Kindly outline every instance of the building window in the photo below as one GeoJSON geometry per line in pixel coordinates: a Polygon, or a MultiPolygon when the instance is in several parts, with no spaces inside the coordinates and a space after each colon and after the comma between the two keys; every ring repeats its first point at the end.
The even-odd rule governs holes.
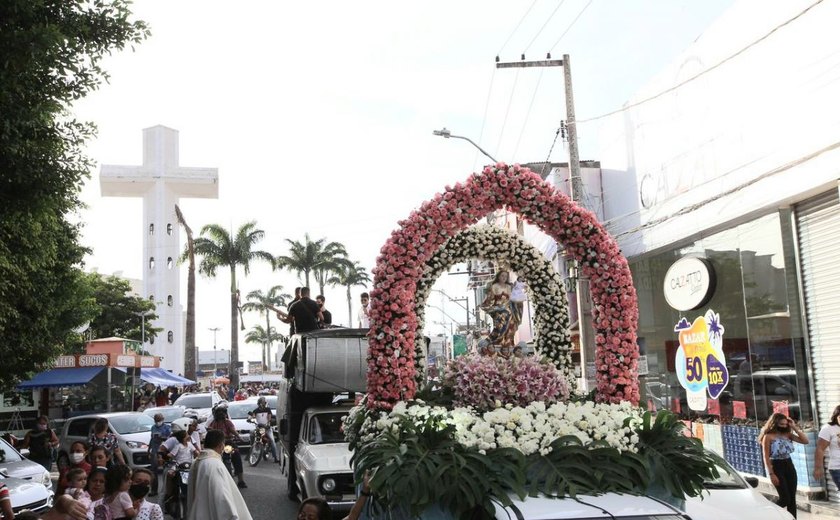
{"type": "Polygon", "coordinates": [[[167,305],[171,307],[172,305],[173,307],[173,297],[172,295],[168,295],[167,298],[167,305]]]}
{"type": "Polygon", "coordinates": [[[150,257],[149,260],[149,270],[154,270],[155,266],[155,261],[154,257],[150,257]]]}
{"type": "Polygon", "coordinates": [[[166,229],[167,235],[171,235],[173,230],[173,227],[171,223],[168,223],[166,229]]]}
{"type": "Polygon", "coordinates": [[[167,268],[170,269],[173,267],[174,263],[174,261],[172,257],[168,257],[167,260],[167,268]]]}
{"type": "Polygon", "coordinates": [[[154,233],[154,225],[155,224],[151,223],[149,225],[149,235],[153,235],[154,233]]]}
{"type": "Polygon", "coordinates": [[[174,339],[174,335],[173,331],[168,331],[167,335],[167,339],[169,343],[173,343],[174,339]]]}

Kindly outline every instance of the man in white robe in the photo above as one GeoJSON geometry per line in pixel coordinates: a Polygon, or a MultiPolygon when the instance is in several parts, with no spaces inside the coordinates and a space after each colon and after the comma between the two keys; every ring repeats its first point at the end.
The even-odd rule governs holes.
{"type": "Polygon", "coordinates": [[[209,430],[205,439],[204,449],[196,459],[191,468],[188,486],[188,511],[187,520],[253,520],[235,482],[231,476],[221,457],[224,449],[224,433],[218,430],[209,430]]]}

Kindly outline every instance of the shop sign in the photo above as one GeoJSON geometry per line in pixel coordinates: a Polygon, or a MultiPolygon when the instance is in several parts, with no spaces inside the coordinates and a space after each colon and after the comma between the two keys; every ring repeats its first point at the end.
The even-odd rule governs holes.
{"type": "Polygon", "coordinates": [[[735,418],[746,419],[746,405],[745,401],[732,401],[733,409],[733,417],[735,418]]]}
{"type": "Polygon", "coordinates": [[[663,290],[666,300],[671,307],[679,311],[686,311],[696,309],[708,302],[714,292],[715,284],[714,271],[710,263],[704,259],[693,257],[685,257],[675,262],[667,271],[663,285],[663,290]]]}
{"type": "Polygon", "coordinates": [[[58,356],[55,361],[54,366],[56,368],[76,368],[76,357],[72,355],[64,355],[62,356],[58,356]]]}
{"type": "Polygon", "coordinates": [[[706,314],[695,319],[691,324],[683,317],[674,327],[674,331],[678,333],[680,347],[677,349],[675,362],[676,372],[679,383],[686,389],[689,408],[696,411],[706,410],[707,402],[706,392],[713,399],[717,399],[729,382],[729,376],[725,361],[722,338],[725,331],[718,314],[710,309],[706,314]]]}
{"type": "Polygon", "coordinates": [[[95,354],[89,355],[78,355],[78,367],[97,367],[101,366],[103,367],[108,366],[109,360],[109,356],[106,354],[95,354]]]}
{"type": "Polygon", "coordinates": [[[645,376],[649,374],[649,370],[648,361],[647,355],[640,355],[637,362],[638,376],[645,376]]]}
{"type": "Polygon", "coordinates": [[[136,367],[136,356],[132,355],[116,355],[115,366],[120,367],[136,367]]]}
{"type": "Polygon", "coordinates": [[[142,356],[140,359],[140,366],[144,368],[151,367],[155,367],[157,366],[156,359],[154,356],[142,356]]]}

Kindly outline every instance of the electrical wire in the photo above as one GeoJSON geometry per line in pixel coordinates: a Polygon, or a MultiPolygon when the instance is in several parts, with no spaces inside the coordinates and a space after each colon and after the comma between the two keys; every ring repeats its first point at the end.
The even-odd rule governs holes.
{"type": "Polygon", "coordinates": [[[768,38],[781,29],[797,20],[819,4],[824,0],[818,0],[791,18],[776,26],[764,35],[710,67],[656,94],[632,103],[626,105],[621,108],[591,118],[579,119],[574,124],[581,124],[596,121],[617,114],[625,112],[629,110],[657,99],[680,88],[685,85],[713,71],[744,53],[768,38]]]}
{"type": "Polygon", "coordinates": [[[519,28],[524,20],[531,11],[537,2],[537,0],[534,0],[530,6],[523,15],[518,22],[505,41],[502,46],[497,53],[497,56],[500,55],[510,41],[513,36],[519,28]]]}
{"type": "Polygon", "coordinates": [[[553,52],[559,43],[563,38],[575,24],[581,16],[589,7],[593,2],[593,0],[589,0],[589,1],[584,7],[578,14],[567,28],[563,32],[557,40],[551,47],[550,52],[553,52]]]}
{"type": "Polygon", "coordinates": [[[543,165],[541,169],[540,176],[544,178],[545,174],[545,169],[550,163],[550,158],[553,151],[554,146],[556,145],[557,139],[561,132],[561,126],[556,131],[555,136],[548,153],[546,160],[543,165]]]}
{"type": "MultiPolygon", "coordinates": [[[[478,138],[477,143],[481,144],[485,128],[492,91],[497,68],[493,67],[489,84],[482,121],[481,127],[478,138]]],[[[475,170],[478,162],[481,156],[481,151],[476,150],[472,169],[475,170]]]]}
{"type": "Polygon", "coordinates": [[[505,111],[505,114],[499,136],[499,139],[496,148],[497,151],[500,150],[502,139],[503,138],[510,109],[511,108],[519,78],[521,69],[517,69],[515,77],[507,107],[505,111]]]}
{"type": "Polygon", "coordinates": [[[540,73],[537,80],[535,88],[524,119],[523,124],[512,155],[511,158],[515,160],[520,144],[529,120],[530,114],[536,98],[545,69],[540,67],[540,73]]]}
{"type": "Polygon", "coordinates": [[[523,51],[523,55],[526,53],[540,35],[563,4],[564,4],[565,0],[561,0],[549,16],[545,21],[539,30],[531,40],[528,44],[523,51]]]}

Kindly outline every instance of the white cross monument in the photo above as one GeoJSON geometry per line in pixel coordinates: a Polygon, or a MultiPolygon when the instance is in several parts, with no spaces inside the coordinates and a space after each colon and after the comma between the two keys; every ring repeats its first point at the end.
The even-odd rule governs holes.
{"type": "Polygon", "coordinates": [[[218,198],[218,170],[214,168],[191,168],[179,166],[179,138],[177,130],[158,125],[143,130],[143,166],[124,166],[102,165],[100,178],[102,196],[143,197],[143,296],[155,302],[158,318],[152,324],[163,329],[154,342],[147,342],[143,347],[154,355],[163,357],[161,366],[178,374],[184,374],[185,319],[181,310],[179,269],[177,263],[180,253],[180,228],[174,208],[180,197],[199,198],[218,198]]]}

